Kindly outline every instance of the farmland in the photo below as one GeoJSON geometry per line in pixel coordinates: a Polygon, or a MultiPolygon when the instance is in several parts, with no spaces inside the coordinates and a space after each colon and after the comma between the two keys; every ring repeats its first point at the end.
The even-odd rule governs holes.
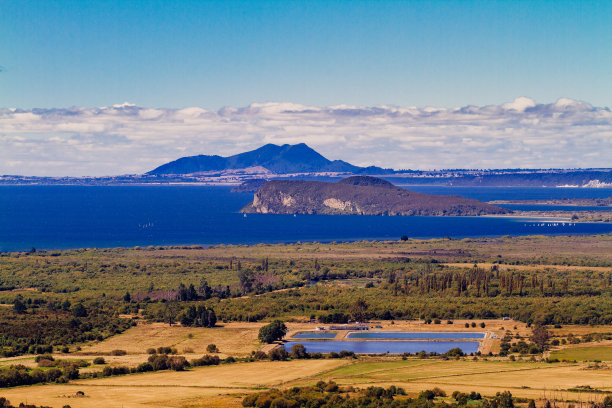
{"type": "Polygon", "coordinates": [[[16,377],[29,386],[3,388],[1,394],[15,404],[24,401],[52,406],[91,407],[113,406],[150,407],[240,406],[245,395],[273,388],[310,387],[321,381],[333,381],[342,387],[356,388],[399,386],[414,398],[423,390],[437,387],[449,395],[454,391],[476,392],[488,397],[509,390],[515,397],[537,400],[538,406],[551,399],[562,401],[598,401],[611,391],[612,328],[612,236],[595,236],[417,240],[349,243],[236,246],[89,249],[0,254],[0,351],[0,371],[6,384],[15,385],[16,377]],[[259,328],[276,319],[284,321],[290,334],[324,325],[366,319],[371,330],[394,331],[487,332],[478,354],[469,356],[410,355],[314,356],[289,356],[271,357],[276,345],[259,342],[259,328]]]}
{"type": "Polygon", "coordinates": [[[2,394],[10,400],[27,399],[32,402],[54,406],[69,404],[73,407],[95,407],[123,405],[133,407],[157,406],[163,407],[212,406],[226,407],[239,406],[243,395],[262,389],[277,387],[283,388],[313,384],[320,380],[333,380],[342,385],[348,384],[355,387],[384,386],[391,384],[405,388],[410,395],[415,395],[425,389],[439,387],[449,394],[455,390],[467,392],[475,391],[489,396],[508,389],[517,397],[539,399],[551,398],[554,393],[556,398],[580,401],[597,400],[601,394],[585,392],[579,394],[570,390],[580,386],[589,386],[596,390],[611,392],[612,374],[610,370],[588,370],[584,364],[553,364],[526,362],[488,361],[451,361],[363,357],[357,360],[303,360],[283,362],[265,362],[243,363],[224,366],[197,368],[187,372],[165,372],[90,380],[78,380],[65,385],[47,385],[7,390],[2,394]],[[83,391],[86,397],[80,398],[71,397],[78,391],[83,391]]]}

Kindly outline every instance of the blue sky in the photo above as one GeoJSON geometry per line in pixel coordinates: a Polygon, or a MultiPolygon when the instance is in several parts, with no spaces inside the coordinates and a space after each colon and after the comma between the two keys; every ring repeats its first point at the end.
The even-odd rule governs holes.
{"type": "Polygon", "coordinates": [[[0,174],[51,175],[106,175],[144,172],[178,157],[201,154],[230,155],[259,147],[265,143],[307,143],[331,159],[342,159],[358,165],[421,169],[448,168],[535,168],[612,167],[612,1],[325,1],[135,1],[0,0],[0,174]]]}
{"type": "Polygon", "coordinates": [[[245,106],[254,102],[283,101],[321,106],[338,104],[420,106],[454,106],[499,104],[524,95],[542,102],[553,102],[561,96],[586,101],[596,106],[611,106],[612,87],[612,2],[608,1],[282,1],[55,1],[1,0],[0,9],[0,107],[32,108],[37,107],[106,106],[127,101],[142,106],[175,108],[193,106],[215,109],[225,106],[245,106]]]}

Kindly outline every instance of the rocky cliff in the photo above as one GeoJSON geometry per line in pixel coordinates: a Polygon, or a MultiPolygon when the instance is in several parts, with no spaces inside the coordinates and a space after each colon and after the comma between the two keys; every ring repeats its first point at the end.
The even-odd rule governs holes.
{"type": "Polygon", "coordinates": [[[276,180],[267,182],[255,193],[253,202],[245,207],[241,212],[250,213],[279,214],[319,214],[362,215],[449,216],[469,216],[512,213],[511,211],[472,199],[455,196],[442,196],[417,193],[400,188],[382,179],[365,176],[353,176],[335,183],[310,181],[292,181],[276,180]]]}

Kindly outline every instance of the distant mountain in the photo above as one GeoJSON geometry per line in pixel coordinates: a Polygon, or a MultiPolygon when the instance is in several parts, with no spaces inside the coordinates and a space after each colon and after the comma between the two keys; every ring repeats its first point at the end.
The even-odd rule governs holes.
{"type": "Polygon", "coordinates": [[[153,175],[184,174],[190,174],[233,169],[242,169],[254,167],[262,167],[275,174],[336,172],[362,174],[373,174],[386,172],[383,168],[375,167],[362,168],[340,160],[329,160],[305,144],[301,143],[294,145],[285,144],[281,146],[273,144],[267,144],[255,150],[227,157],[203,155],[184,157],[160,166],[146,174],[153,175]]]}
{"type": "Polygon", "coordinates": [[[454,216],[461,215],[468,216],[511,213],[512,211],[475,200],[456,196],[442,196],[417,193],[400,188],[382,179],[365,176],[353,176],[335,183],[297,180],[273,180],[266,183],[255,193],[253,202],[245,207],[241,212],[250,213],[295,214],[331,214],[354,215],[391,215],[454,216]]]}

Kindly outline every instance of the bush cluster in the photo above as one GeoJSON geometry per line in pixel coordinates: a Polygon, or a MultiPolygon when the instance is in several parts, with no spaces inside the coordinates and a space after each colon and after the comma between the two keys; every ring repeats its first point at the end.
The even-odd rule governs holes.
{"type": "MultiPolygon", "coordinates": [[[[60,383],[64,383],[70,380],[79,378],[78,364],[65,364],[62,369],[58,368],[52,368],[45,370],[39,368],[35,369],[30,369],[22,365],[13,365],[8,368],[0,369],[0,388],[12,387],[19,386],[53,382],[60,383]]],[[[39,360],[42,361],[50,361],[48,360],[39,360]]]]}
{"type": "MultiPolygon", "coordinates": [[[[437,397],[446,398],[446,393],[438,388],[422,391],[417,398],[406,398],[404,389],[394,386],[386,388],[372,386],[361,390],[355,389],[351,386],[341,387],[332,381],[328,382],[320,381],[316,385],[308,387],[296,387],[284,390],[275,389],[246,396],[241,403],[245,407],[270,408],[291,408],[306,407],[329,408],[438,408],[467,407],[471,401],[478,401],[484,398],[477,392],[463,393],[456,391],[452,394],[455,403],[448,403],[444,401],[433,402],[437,397]]],[[[494,397],[483,401],[482,406],[488,408],[514,408],[515,401],[509,392],[499,393],[494,397]]]]}

